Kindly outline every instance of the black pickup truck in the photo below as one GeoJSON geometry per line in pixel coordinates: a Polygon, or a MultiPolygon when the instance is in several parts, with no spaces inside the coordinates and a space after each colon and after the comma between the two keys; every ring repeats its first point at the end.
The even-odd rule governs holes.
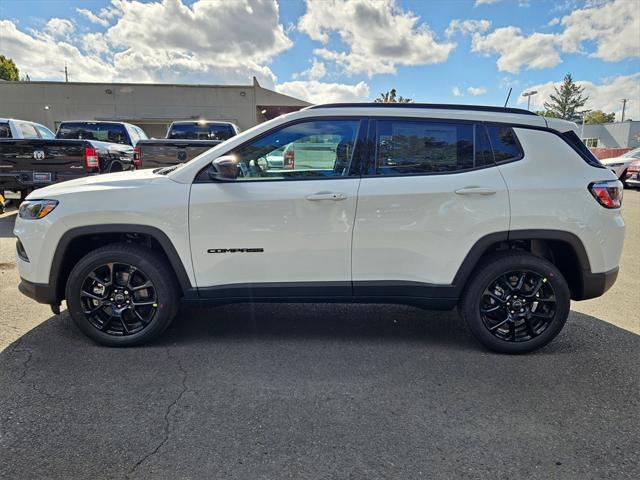
{"type": "Polygon", "coordinates": [[[154,168],[170,166],[186,162],[233,136],[239,133],[239,128],[234,124],[230,122],[202,120],[174,121],[169,128],[165,139],[156,139],[140,140],[137,144],[137,151],[143,168],[154,168]]]}
{"type": "Polygon", "coordinates": [[[134,148],[128,145],[91,140],[57,139],[24,139],[2,138],[0,142],[0,194],[9,199],[21,199],[34,189],[55,183],[95,174],[134,169],[134,148]]]}

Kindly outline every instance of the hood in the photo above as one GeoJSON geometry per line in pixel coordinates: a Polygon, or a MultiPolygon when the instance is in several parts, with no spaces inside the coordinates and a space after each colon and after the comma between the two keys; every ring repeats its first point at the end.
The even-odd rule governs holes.
{"type": "Polygon", "coordinates": [[[129,171],[107,174],[93,175],[55,184],[35,190],[27,196],[27,199],[36,199],[51,198],[68,193],[75,193],[90,190],[90,191],[130,188],[136,188],[154,182],[172,181],[163,175],[154,174],[152,169],[145,169],[143,170],[129,171]]]}

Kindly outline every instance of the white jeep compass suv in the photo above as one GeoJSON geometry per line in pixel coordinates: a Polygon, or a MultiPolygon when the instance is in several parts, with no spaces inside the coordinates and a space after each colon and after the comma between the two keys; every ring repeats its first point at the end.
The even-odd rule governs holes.
{"type": "Polygon", "coordinates": [[[567,319],[571,299],[580,300],[601,296],[616,280],[625,227],[620,211],[623,187],[614,174],[599,163],[577,137],[574,123],[541,117],[520,109],[455,105],[411,104],[332,104],[311,107],[259,125],[224,142],[187,163],[176,167],[102,175],[61,183],[34,191],[21,206],[15,228],[22,293],[51,306],[56,314],[63,299],[76,325],[95,341],[112,346],[138,345],[162,333],[173,319],[180,302],[217,303],[242,302],[376,302],[409,304],[434,309],[451,309],[457,305],[473,334],[487,347],[499,352],[520,353],[541,347],[556,337],[567,319]],[[286,166],[267,161],[271,153],[291,150],[286,166]]]}

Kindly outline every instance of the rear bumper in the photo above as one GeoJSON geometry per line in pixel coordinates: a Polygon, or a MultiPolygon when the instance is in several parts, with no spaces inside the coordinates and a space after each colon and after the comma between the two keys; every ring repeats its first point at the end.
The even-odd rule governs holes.
{"type": "Polygon", "coordinates": [[[56,293],[55,288],[47,284],[41,284],[30,282],[22,278],[18,287],[19,291],[26,296],[40,303],[53,305],[57,305],[60,303],[56,298],[56,293]]]}
{"type": "Polygon", "coordinates": [[[598,273],[593,273],[589,271],[583,271],[582,278],[582,289],[574,295],[573,300],[585,300],[598,297],[604,294],[615,282],[617,278],[619,270],[619,266],[606,272],[598,273]]]}

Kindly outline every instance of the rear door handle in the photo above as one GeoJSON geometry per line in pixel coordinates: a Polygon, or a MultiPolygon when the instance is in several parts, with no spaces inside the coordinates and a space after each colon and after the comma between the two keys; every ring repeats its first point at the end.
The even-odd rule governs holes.
{"type": "Polygon", "coordinates": [[[490,188],[482,187],[470,186],[466,187],[456,190],[455,189],[455,193],[459,195],[492,195],[496,193],[496,190],[490,188]]]}
{"type": "Polygon", "coordinates": [[[328,200],[337,201],[344,200],[348,197],[344,193],[332,192],[320,192],[306,196],[306,199],[310,201],[317,201],[328,200]]]}

